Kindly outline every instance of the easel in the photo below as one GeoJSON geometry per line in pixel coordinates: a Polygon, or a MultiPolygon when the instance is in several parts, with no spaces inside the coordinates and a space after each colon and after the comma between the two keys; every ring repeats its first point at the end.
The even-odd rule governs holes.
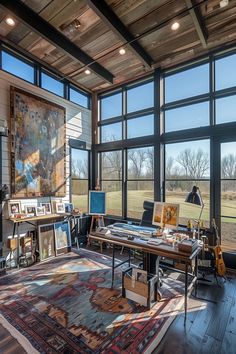
{"type": "MultiPolygon", "coordinates": [[[[103,227],[105,226],[104,219],[103,215],[92,215],[91,223],[90,228],[89,235],[92,234],[94,229],[93,228],[95,222],[95,228],[98,227],[103,227]]],[[[96,191],[100,191],[101,190],[98,179],[97,177],[97,181],[95,189],[96,191]]],[[[102,254],[103,251],[103,242],[99,242],[100,246],[100,250],[102,254]]],[[[87,245],[89,246],[90,244],[90,240],[88,235],[88,240],[87,245]]]]}

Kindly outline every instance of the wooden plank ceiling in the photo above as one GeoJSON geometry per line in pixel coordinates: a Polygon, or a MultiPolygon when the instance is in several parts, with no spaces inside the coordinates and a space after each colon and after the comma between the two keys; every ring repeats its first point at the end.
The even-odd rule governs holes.
{"type": "Polygon", "coordinates": [[[29,26],[22,18],[7,9],[0,0],[0,38],[4,42],[23,50],[44,63],[51,66],[58,72],[80,86],[92,91],[104,89],[151,72],[157,67],[167,68],[171,66],[199,56],[223,45],[236,44],[236,0],[229,0],[229,5],[221,9],[219,0],[115,0],[104,0],[104,7],[113,12],[114,16],[124,25],[128,35],[125,40],[115,28],[116,22],[110,23],[96,8],[96,1],[82,0],[18,0],[19,3],[23,3],[46,21],[84,52],[91,57],[91,61],[99,64],[114,76],[113,84],[92,70],[90,76],[84,73],[85,69],[90,66],[78,60],[36,30],[33,25],[29,26]],[[152,61],[151,65],[145,62],[135,50],[136,46],[131,46],[127,38],[133,38],[130,43],[136,43],[152,61]],[[13,28],[6,24],[5,19],[10,13],[17,22],[13,28]],[[171,25],[175,20],[179,22],[180,28],[176,31],[171,31],[171,25]],[[125,55],[120,55],[118,51],[123,46],[126,51],[125,55]]]}

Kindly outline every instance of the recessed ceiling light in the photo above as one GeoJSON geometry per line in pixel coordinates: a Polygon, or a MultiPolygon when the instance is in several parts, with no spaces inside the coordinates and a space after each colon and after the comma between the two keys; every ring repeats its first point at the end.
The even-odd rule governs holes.
{"type": "Polygon", "coordinates": [[[13,18],[9,17],[8,16],[5,20],[5,21],[8,25],[13,27],[14,25],[15,27],[15,22],[13,18]]]}
{"type": "Polygon", "coordinates": [[[86,68],[85,73],[87,75],[91,74],[91,72],[88,68],[87,70],[86,68]]]}
{"type": "Polygon", "coordinates": [[[175,22],[171,25],[171,29],[174,31],[178,29],[179,29],[180,25],[178,22],[175,22]]]}
{"type": "Polygon", "coordinates": [[[224,7],[228,6],[229,2],[229,0],[221,0],[220,3],[220,8],[224,8],[224,7]]]}
{"type": "Polygon", "coordinates": [[[127,51],[123,48],[122,47],[119,51],[120,56],[121,55],[124,55],[126,52],[127,51]]]}

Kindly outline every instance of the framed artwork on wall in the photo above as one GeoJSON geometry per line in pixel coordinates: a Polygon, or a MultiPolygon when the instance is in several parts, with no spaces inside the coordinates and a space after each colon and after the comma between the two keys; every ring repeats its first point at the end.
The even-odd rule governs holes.
{"type": "Polygon", "coordinates": [[[39,243],[40,261],[50,258],[55,256],[55,245],[54,228],[54,224],[48,224],[44,225],[40,225],[38,229],[39,243]]]}
{"type": "Polygon", "coordinates": [[[71,240],[70,225],[68,221],[64,221],[62,222],[58,222],[54,224],[55,240],[56,250],[56,254],[60,254],[65,253],[69,251],[71,247],[71,240]]]}
{"type": "Polygon", "coordinates": [[[53,196],[62,197],[66,195],[65,170],[65,109],[58,105],[19,89],[11,86],[11,122],[10,127],[11,135],[10,139],[11,145],[10,149],[11,153],[11,184],[12,196],[15,198],[36,197],[53,196]]]}

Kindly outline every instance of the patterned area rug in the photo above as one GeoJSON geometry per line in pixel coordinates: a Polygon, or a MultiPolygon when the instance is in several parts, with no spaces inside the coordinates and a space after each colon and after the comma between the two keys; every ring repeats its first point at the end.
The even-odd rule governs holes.
{"type": "Polygon", "coordinates": [[[91,353],[151,353],[157,346],[183,304],[183,283],[168,278],[164,279],[164,284],[162,288],[163,300],[155,305],[149,310],[132,301],[121,297],[121,269],[117,268],[116,275],[115,289],[111,290],[111,258],[86,250],[80,250],[78,254],[73,252],[36,265],[0,279],[0,315],[13,330],[12,335],[16,337],[28,353],[91,353]]]}

